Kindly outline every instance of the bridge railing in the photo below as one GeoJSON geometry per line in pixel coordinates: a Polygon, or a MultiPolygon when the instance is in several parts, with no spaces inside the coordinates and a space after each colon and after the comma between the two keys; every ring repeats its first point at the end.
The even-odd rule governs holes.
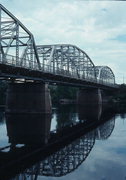
{"type": "Polygon", "coordinates": [[[12,66],[19,67],[27,69],[40,71],[42,72],[49,73],[53,74],[58,75],[69,77],[82,80],[89,82],[93,82],[109,86],[114,87],[117,85],[107,82],[102,81],[104,80],[100,80],[96,79],[90,75],[85,77],[82,75],[78,76],[77,72],[73,71],[69,71],[69,72],[66,70],[56,67],[51,66],[47,64],[44,64],[40,63],[41,69],[38,67],[38,63],[36,62],[31,61],[27,59],[25,59],[25,62],[22,58],[18,58],[18,60],[15,56],[9,55],[5,55],[7,56],[3,56],[0,60],[0,63],[3,64],[9,65],[12,66]]]}
{"type": "Polygon", "coordinates": [[[97,78],[97,83],[103,85],[104,85],[112,87],[117,88],[120,86],[118,84],[114,84],[110,82],[105,81],[98,79],[97,78]]]}

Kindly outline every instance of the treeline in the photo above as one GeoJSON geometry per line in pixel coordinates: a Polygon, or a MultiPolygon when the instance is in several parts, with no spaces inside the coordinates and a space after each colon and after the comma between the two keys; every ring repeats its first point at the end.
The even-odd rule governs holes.
{"type": "MultiPolygon", "coordinates": [[[[66,99],[75,100],[76,98],[77,92],[79,88],[72,87],[62,86],[51,86],[49,87],[50,89],[52,100],[52,102],[56,103],[59,102],[60,99],[66,99]]],[[[126,84],[121,84],[118,91],[115,92],[117,93],[113,93],[112,98],[113,100],[111,101],[115,100],[115,102],[124,103],[126,103],[126,84]]]]}
{"type": "Polygon", "coordinates": [[[115,98],[118,102],[122,103],[126,103],[126,84],[121,84],[118,91],[114,96],[114,100],[115,98]]]}
{"type": "Polygon", "coordinates": [[[78,90],[78,88],[65,86],[49,86],[50,91],[53,104],[54,103],[59,103],[60,100],[63,99],[75,100],[76,98],[76,94],[78,90]]]}
{"type": "MultiPolygon", "coordinates": [[[[74,100],[76,99],[76,95],[79,88],[64,86],[54,86],[50,85],[49,87],[51,95],[52,101],[54,103],[58,103],[60,99],[67,99],[74,100]]],[[[114,95],[113,96],[113,100],[114,98],[117,102],[126,103],[126,84],[121,84],[123,85],[120,85],[118,92],[114,95]]],[[[0,105],[4,105],[6,100],[6,94],[8,83],[5,81],[0,81],[0,105]]]]}
{"type": "MultiPolygon", "coordinates": [[[[76,93],[78,88],[71,87],[65,86],[52,86],[50,85],[49,87],[51,95],[52,101],[54,103],[58,103],[60,99],[68,99],[72,100],[76,99],[76,93]]],[[[6,98],[6,94],[8,83],[5,81],[0,81],[0,105],[5,105],[6,98]]]]}

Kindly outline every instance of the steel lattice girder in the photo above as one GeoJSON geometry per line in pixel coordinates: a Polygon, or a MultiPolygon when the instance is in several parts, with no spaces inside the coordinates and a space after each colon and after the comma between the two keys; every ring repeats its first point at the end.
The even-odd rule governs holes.
{"type": "Polygon", "coordinates": [[[4,7],[1,4],[0,7],[0,61],[2,61],[4,63],[9,60],[10,62],[10,64],[17,66],[24,66],[27,64],[29,64],[29,66],[33,66],[35,63],[40,69],[40,65],[38,55],[36,49],[34,38],[32,34],[19,20],[4,7]]]}
{"type": "Polygon", "coordinates": [[[107,66],[95,66],[96,73],[97,79],[99,82],[111,84],[115,84],[115,76],[112,70],[107,66]]]}
{"type": "Polygon", "coordinates": [[[99,126],[96,130],[96,139],[99,140],[104,140],[108,139],[111,135],[114,129],[115,125],[115,117],[113,118],[109,121],[105,122],[103,125],[99,126]]]}
{"type": "Polygon", "coordinates": [[[41,162],[33,166],[32,169],[27,169],[25,173],[31,175],[29,174],[34,175],[37,168],[38,175],[43,176],[49,176],[58,177],[63,176],[73,171],[86,159],[94,145],[95,141],[95,132],[93,131],[83,136],[79,139],[65,147],[59,151],[58,151],[41,162]]]}
{"type": "Polygon", "coordinates": [[[0,63],[23,68],[30,70],[33,70],[46,73],[50,73],[54,75],[66,76],[70,78],[74,78],[83,80],[89,82],[97,83],[101,83],[106,85],[111,86],[115,85],[115,77],[112,71],[109,67],[105,66],[95,66],[90,58],[84,51],[77,47],[73,45],[68,44],[46,45],[42,45],[36,46],[34,38],[31,32],[11,13],[4,7],[0,3],[0,63]]]}
{"type": "Polygon", "coordinates": [[[93,63],[87,54],[83,51],[77,47],[73,45],[65,44],[59,44],[55,45],[43,45],[37,46],[37,50],[39,58],[43,68],[43,70],[50,68],[49,71],[53,72],[54,73],[60,73],[66,75],[72,76],[77,78],[86,79],[91,79],[96,80],[95,69],[95,67],[93,63]]]}

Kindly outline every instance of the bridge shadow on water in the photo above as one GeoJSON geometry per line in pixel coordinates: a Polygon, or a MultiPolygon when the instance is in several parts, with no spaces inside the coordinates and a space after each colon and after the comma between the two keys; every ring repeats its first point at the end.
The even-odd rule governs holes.
{"type": "Polygon", "coordinates": [[[79,107],[78,106],[76,114],[72,115],[74,111],[71,106],[68,114],[68,107],[66,106],[57,109],[58,113],[56,119],[57,123],[55,127],[51,132],[51,123],[46,126],[45,122],[51,122],[51,115],[35,114],[6,114],[6,121],[7,133],[10,145],[6,147],[1,148],[0,155],[0,180],[9,179],[15,176],[15,180],[19,179],[21,180],[26,179],[30,176],[35,180],[36,180],[38,176],[49,176],[58,177],[63,176],[70,173],[76,169],[84,162],[91,151],[95,143],[95,140],[103,140],[108,138],[111,134],[114,128],[115,124],[115,110],[105,107],[89,105],[91,106],[79,107]],[[78,119],[74,117],[78,115],[78,119]]]}

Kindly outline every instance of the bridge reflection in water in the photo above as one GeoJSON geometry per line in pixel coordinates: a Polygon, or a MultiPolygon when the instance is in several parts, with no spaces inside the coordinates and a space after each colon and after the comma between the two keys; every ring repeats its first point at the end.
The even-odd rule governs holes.
{"type": "MultiPolygon", "coordinates": [[[[9,139],[11,145],[10,149],[6,152],[0,152],[0,158],[2,163],[6,159],[5,164],[0,164],[1,168],[3,168],[3,174],[10,169],[10,177],[16,173],[20,173],[20,169],[23,172],[15,177],[14,180],[32,179],[36,180],[38,175],[43,176],[50,176],[57,177],[65,175],[75,170],[80,165],[84,162],[91,151],[95,143],[95,139],[107,139],[111,134],[115,126],[115,122],[114,113],[105,110],[101,114],[101,108],[99,105],[95,110],[90,108],[90,114],[89,112],[89,108],[78,109],[79,115],[79,121],[74,120],[71,126],[71,117],[69,113],[68,119],[68,123],[65,123],[59,119],[56,121],[61,123],[57,123],[57,127],[54,131],[45,135],[49,136],[49,142],[45,145],[40,142],[43,142],[42,138],[47,136],[42,134],[42,129],[41,122],[38,127],[36,122],[41,120],[37,116],[39,115],[29,116],[27,115],[16,117],[13,115],[8,115],[6,122],[9,139]],[[7,161],[14,166],[12,167],[7,166],[7,161]],[[23,144],[23,146],[19,148],[16,144],[23,144]],[[30,119],[31,126],[29,127],[27,123],[30,119]],[[19,131],[19,125],[23,130],[24,131],[19,131]],[[19,163],[21,163],[24,169],[20,167],[19,163]],[[34,156],[34,151],[36,155],[38,152],[38,156],[34,156]],[[15,122],[18,117],[18,123],[15,122]],[[30,161],[35,159],[34,163],[30,161]],[[28,161],[31,164],[26,165],[28,161]],[[17,168],[14,169],[16,163],[17,168]],[[32,166],[32,167],[27,169],[26,168],[32,166]],[[11,160],[14,163],[10,163],[11,160]],[[4,160],[1,158],[4,157],[4,160]]],[[[49,132],[49,126],[47,131],[49,132]]],[[[49,116],[45,118],[50,118],[49,116]]]]}
{"type": "Polygon", "coordinates": [[[73,171],[78,168],[79,165],[86,159],[94,145],[95,141],[95,131],[88,133],[85,135],[76,140],[55,153],[44,160],[35,165],[31,168],[26,170],[24,174],[25,175],[30,175],[28,174],[35,175],[37,170],[39,176],[40,175],[58,177],[63,176],[73,171]]]}
{"type": "Polygon", "coordinates": [[[51,115],[49,114],[35,113],[25,114],[20,114],[16,113],[18,114],[6,114],[6,121],[7,131],[9,139],[9,141],[13,146],[17,144],[24,144],[28,145],[33,144],[38,144],[47,143],[47,141],[49,137],[51,121],[51,115]]]}

